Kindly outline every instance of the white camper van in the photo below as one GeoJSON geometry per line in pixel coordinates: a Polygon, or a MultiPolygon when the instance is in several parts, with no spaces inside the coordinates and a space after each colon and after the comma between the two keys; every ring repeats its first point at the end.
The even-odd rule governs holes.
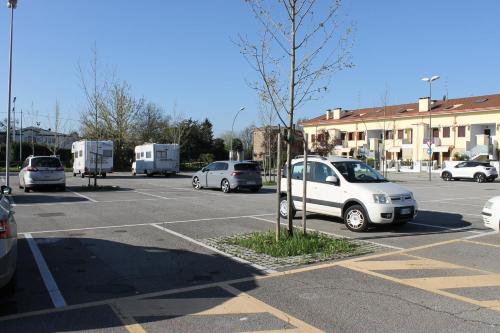
{"type": "Polygon", "coordinates": [[[151,176],[155,174],[171,175],[179,172],[179,144],[163,144],[149,143],[141,145],[135,147],[135,161],[132,165],[132,175],[141,174],[146,174],[147,176],[151,176]]]}
{"type": "Polygon", "coordinates": [[[73,176],[80,175],[82,178],[86,175],[92,175],[97,174],[105,177],[107,173],[112,172],[113,166],[113,141],[102,141],[83,140],[72,143],[72,152],[74,161],[73,164],[73,176]],[[97,159],[97,171],[96,168],[96,157],[97,159]]]}

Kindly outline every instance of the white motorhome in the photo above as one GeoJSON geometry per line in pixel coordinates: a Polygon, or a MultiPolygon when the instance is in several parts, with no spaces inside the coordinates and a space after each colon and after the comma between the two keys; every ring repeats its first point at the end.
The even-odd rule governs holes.
{"type": "Polygon", "coordinates": [[[113,170],[113,141],[103,141],[81,140],[82,141],[77,141],[72,144],[72,152],[74,161],[73,164],[73,176],[80,175],[82,178],[86,175],[92,175],[97,174],[104,177],[113,170]]]}
{"type": "Polygon", "coordinates": [[[132,165],[132,175],[141,174],[146,174],[147,176],[151,176],[155,174],[171,175],[179,172],[180,150],[178,144],[166,144],[149,143],[141,145],[135,147],[135,161],[132,165]]]}

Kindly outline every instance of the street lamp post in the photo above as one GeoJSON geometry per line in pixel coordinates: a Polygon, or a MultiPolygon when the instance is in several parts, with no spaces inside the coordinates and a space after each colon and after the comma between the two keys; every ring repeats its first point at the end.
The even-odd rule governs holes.
{"type": "Polygon", "coordinates": [[[13,35],[14,9],[17,7],[17,0],[8,0],[7,5],[11,10],[10,23],[10,37],[9,60],[9,68],[8,91],[8,109],[7,116],[6,151],[6,172],[5,176],[6,180],[6,185],[9,186],[10,184],[9,174],[10,158],[10,116],[11,108],[12,86],[12,57],[13,35]]]}
{"type": "Polygon", "coordinates": [[[230,149],[229,156],[230,161],[234,160],[233,159],[233,143],[234,131],[234,127],[235,121],[239,113],[245,109],[245,107],[241,107],[236,114],[233,119],[231,133],[230,149]]]}
{"type": "Polygon", "coordinates": [[[428,109],[429,115],[429,142],[428,146],[429,164],[429,181],[431,181],[432,159],[432,143],[433,139],[432,134],[433,136],[432,129],[432,112],[431,114],[432,106],[432,82],[439,79],[441,77],[434,75],[436,76],[422,78],[422,80],[429,83],[429,107],[428,105],[429,111],[428,109]]]}

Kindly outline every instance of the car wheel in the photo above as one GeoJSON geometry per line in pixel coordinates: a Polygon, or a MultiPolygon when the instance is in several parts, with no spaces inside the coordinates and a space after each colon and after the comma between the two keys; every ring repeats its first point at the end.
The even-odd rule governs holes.
{"type": "Polygon", "coordinates": [[[73,173],[73,177],[76,177],[77,174],[74,172],[73,173]]]}
{"type": "Polygon", "coordinates": [[[192,184],[193,188],[198,190],[202,188],[201,187],[200,181],[198,177],[194,177],[192,181],[192,184]]]}
{"type": "Polygon", "coordinates": [[[486,176],[482,173],[478,173],[474,175],[474,180],[479,183],[482,183],[486,181],[486,176]]]}
{"type": "Polygon", "coordinates": [[[136,176],[136,173],[134,172],[132,172],[132,176],[136,176]]]}
{"type": "MultiPolygon", "coordinates": [[[[287,219],[288,213],[288,205],[287,196],[282,196],[280,200],[279,211],[280,217],[284,219],[287,219]]],[[[292,206],[292,218],[294,218],[295,217],[296,211],[293,206],[293,203],[292,206]]]]}
{"type": "Polygon", "coordinates": [[[24,192],[26,193],[30,192],[30,189],[28,187],[24,186],[24,192]]]}
{"type": "Polygon", "coordinates": [[[102,173],[101,176],[102,178],[106,178],[107,174],[106,173],[102,173]]]}
{"type": "Polygon", "coordinates": [[[367,214],[364,209],[361,205],[353,205],[346,210],[344,214],[344,219],[346,227],[350,230],[356,232],[360,232],[365,231],[368,227],[369,223],[367,214]]]}
{"type": "Polygon", "coordinates": [[[66,185],[61,185],[59,188],[60,191],[66,191],[66,185]]]}
{"type": "Polygon", "coordinates": [[[81,173],[81,178],[85,178],[85,174],[83,173],[81,173]]]}
{"type": "Polygon", "coordinates": [[[229,181],[227,179],[223,179],[221,183],[221,189],[223,193],[229,193],[231,190],[229,181]]]}
{"type": "Polygon", "coordinates": [[[9,296],[14,295],[16,290],[17,280],[17,271],[16,271],[9,282],[2,288],[0,290],[0,295],[9,296]]]}
{"type": "Polygon", "coordinates": [[[261,187],[253,187],[249,189],[251,190],[250,191],[254,193],[256,193],[260,191],[261,187]]]}
{"type": "Polygon", "coordinates": [[[443,172],[442,177],[442,179],[446,181],[450,181],[453,180],[452,176],[450,172],[443,172]]]}

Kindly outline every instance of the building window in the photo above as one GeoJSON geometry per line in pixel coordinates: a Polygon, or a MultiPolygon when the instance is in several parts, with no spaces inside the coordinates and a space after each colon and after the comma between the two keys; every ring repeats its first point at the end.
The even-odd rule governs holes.
{"type": "Polygon", "coordinates": [[[404,136],[404,130],[398,130],[398,138],[399,140],[403,140],[404,136]]]}
{"type": "Polygon", "coordinates": [[[348,132],[348,141],[353,141],[354,139],[354,132],[348,132]]]}
{"type": "Polygon", "coordinates": [[[365,140],[365,132],[358,132],[357,135],[358,136],[358,140],[365,140]]]}
{"type": "Polygon", "coordinates": [[[465,137],[465,126],[458,126],[458,137],[465,137]]]}
{"type": "Polygon", "coordinates": [[[318,134],[317,137],[317,141],[320,143],[322,143],[324,139],[324,135],[322,134],[318,134]]]}
{"type": "Polygon", "coordinates": [[[316,138],[315,134],[312,134],[311,137],[311,142],[314,143],[316,142],[316,138]]]}
{"type": "Polygon", "coordinates": [[[443,138],[449,138],[450,136],[450,127],[443,127],[443,138]]]}
{"type": "Polygon", "coordinates": [[[152,154],[151,151],[147,151],[146,154],[146,158],[151,158],[152,154]]]}
{"type": "Polygon", "coordinates": [[[393,139],[393,131],[391,130],[387,130],[385,135],[385,139],[393,139]]]}
{"type": "Polygon", "coordinates": [[[435,138],[439,138],[439,128],[433,128],[432,131],[432,137],[435,138]]]}
{"type": "Polygon", "coordinates": [[[343,142],[346,138],[346,132],[341,132],[340,137],[340,138],[343,142]]]}
{"type": "Polygon", "coordinates": [[[412,130],[410,127],[409,129],[405,129],[406,134],[406,138],[404,139],[404,143],[407,144],[412,144],[412,130]]]}

